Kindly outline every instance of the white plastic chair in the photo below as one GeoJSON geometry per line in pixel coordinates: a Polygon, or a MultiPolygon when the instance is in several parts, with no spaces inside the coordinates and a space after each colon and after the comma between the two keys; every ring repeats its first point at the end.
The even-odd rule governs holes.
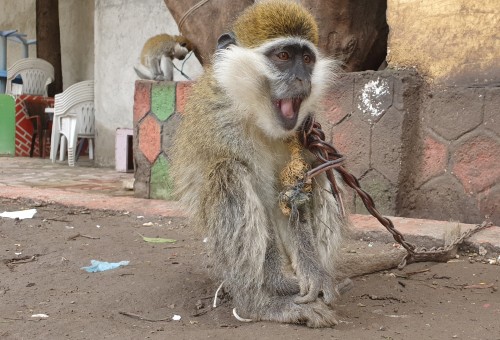
{"type": "Polygon", "coordinates": [[[12,94],[16,95],[25,94],[47,96],[47,86],[54,81],[54,67],[48,62],[39,58],[24,58],[15,62],[7,71],[6,90],[6,94],[12,94]],[[23,81],[22,87],[20,90],[13,85],[12,82],[17,75],[20,75],[23,81]]]}
{"type": "MultiPolygon", "coordinates": [[[[20,95],[24,94],[31,95],[47,96],[47,86],[54,81],[54,67],[48,62],[39,58],[24,58],[15,62],[7,71],[6,90],[6,94],[15,95],[20,95]],[[13,84],[13,81],[19,74],[22,79],[22,85],[18,84],[13,84]]],[[[34,130],[31,143],[30,152],[30,157],[32,157],[36,138],[38,135],[38,141],[41,158],[44,156],[46,131],[48,126],[43,117],[37,114],[28,117],[32,122],[34,130]]]]}
{"type": "Polygon", "coordinates": [[[68,143],[68,162],[69,166],[75,166],[75,155],[78,138],[86,138],[89,142],[89,158],[93,159],[94,146],[93,145],[93,140],[95,136],[94,129],[94,80],[90,80],[77,83],[69,87],[61,93],[55,96],[54,111],[50,155],[52,162],[56,162],[57,152],[60,145],[60,160],[64,161],[66,150],[66,140],[68,143]]]}

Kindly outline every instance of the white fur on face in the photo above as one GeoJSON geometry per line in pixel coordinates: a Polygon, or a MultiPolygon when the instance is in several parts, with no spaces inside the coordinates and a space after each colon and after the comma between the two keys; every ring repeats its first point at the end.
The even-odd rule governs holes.
{"type": "Polygon", "coordinates": [[[273,139],[280,139],[288,137],[294,133],[297,127],[301,125],[304,119],[308,114],[316,112],[317,107],[329,86],[331,85],[337,70],[337,62],[321,57],[313,45],[309,41],[297,38],[281,38],[269,42],[255,49],[249,49],[232,45],[226,49],[217,51],[214,58],[214,77],[226,93],[228,97],[232,99],[237,112],[247,117],[240,117],[250,119],[253,124],[257,126],[268,136],[273,139]],[[290,130],[283,128],[276,113],[272,102],[270,85],[281,76],[263,53],[277,45],[285,45],[294,43],[305,44],[316,53],[316,62],[311,79],[312,88],[310,96],[303,100],[295,128],[290,130]]]}

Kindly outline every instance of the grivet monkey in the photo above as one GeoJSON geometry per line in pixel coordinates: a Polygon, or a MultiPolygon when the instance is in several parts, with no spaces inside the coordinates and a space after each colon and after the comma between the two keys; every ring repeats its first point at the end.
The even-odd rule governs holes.
{"type": "MultiPolygon", "coordinates": [[[[337,293],[335,285],[337,281],[335,263],[343,232],[348,224],[348,219],[331,193],[330,185],[324,173],[314,178],[308,200],[299,210],[298,217],[294,222],[279,209],[279,197],[285,188],[278,175],[291,159],[289,144],[306,117],[316,112],[338,69],[338,62],[322,56],[318,49],[318,27],[312,15],[302,6],[294,2],[281,0],[259,2],[248,8],[236,19],[231,32],[220,36],[212,64],[195,84],[174,142],[172,171],[179,198],[190,214],[191,222],[206,234],[209,260],[214,275],[231,294],[236,312],[243,318],[291,323],[304,323],[311,327],[330,327],[337,323],[333,307],[337,293]]],[[[302,156],[312,166],[315,158],[306,150],[301,150],[302,156]]]]}
{"type": "Polygon", "coordinates": [[[155,80],[160,81],[173,81],[173,58],[183,60],[188,53],[194,48],[188,39],[182,36],[163,34],[159,34],[148,39],[141,50],[140,64],[133,66],[137,74],[141,79],[155,80]]]}

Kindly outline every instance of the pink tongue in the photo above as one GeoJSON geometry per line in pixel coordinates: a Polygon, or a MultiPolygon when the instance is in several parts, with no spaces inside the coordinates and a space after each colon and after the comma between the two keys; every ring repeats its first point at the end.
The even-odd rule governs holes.
{"type": "Polygon", "coordinates": [[[294,117],[295,115],[294,109],[293,106],[293,99],[282,99],[280,102],[280,107],[282,115],[286,118],[290,119],[294,117]]]}

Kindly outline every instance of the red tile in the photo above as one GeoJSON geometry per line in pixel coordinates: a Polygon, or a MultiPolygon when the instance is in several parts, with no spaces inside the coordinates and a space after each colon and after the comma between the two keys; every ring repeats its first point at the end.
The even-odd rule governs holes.
{"type": "Polygon", "coordinates": [[[152,115],[149,115],[141,121],[139,129],[138,141],[140,150],[148,160],[151,163],[153,163],[160,152],[161,148],[161,131],[160,126],[157,121],[152,115]]]}

